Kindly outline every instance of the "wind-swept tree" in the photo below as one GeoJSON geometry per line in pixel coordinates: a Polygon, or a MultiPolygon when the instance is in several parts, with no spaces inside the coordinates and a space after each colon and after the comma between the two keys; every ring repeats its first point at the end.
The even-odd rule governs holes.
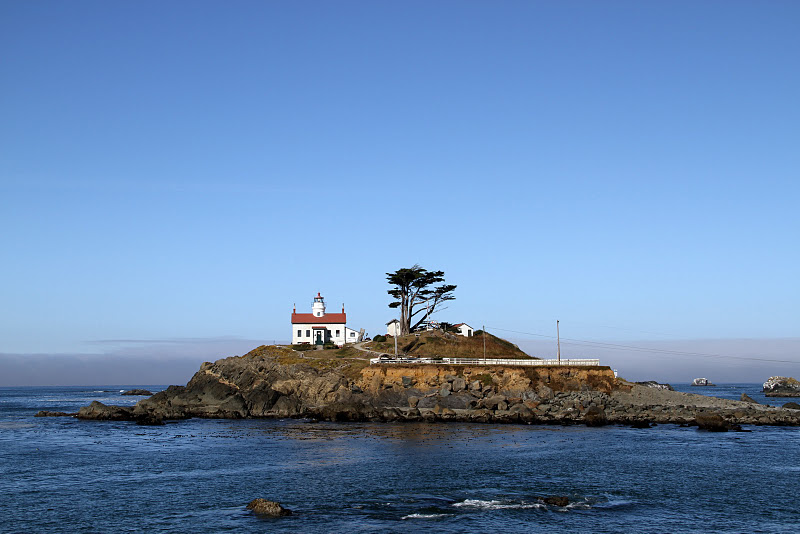
{"type": "Polygon", "coordinates": [[[390,308],[400,308],[400,327],[401,335],[406,335],[429,318],[443,302],[454,300],[453,292],[457,286],[444,284],[434,285],[444,281],[444,271],[428,271],[416,264],[412,267],[400,269],[392,273],[387,273],[387,280],[394,287],[387,292],[396,300],[389,304],[390,308]]]}

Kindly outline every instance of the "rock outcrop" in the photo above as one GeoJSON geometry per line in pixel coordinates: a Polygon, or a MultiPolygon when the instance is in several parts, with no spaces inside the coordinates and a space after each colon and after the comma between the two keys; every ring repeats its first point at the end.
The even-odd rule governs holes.
{"type": "Polygon", "coordinates": [[[767,397],[800,397],[800,382],[792,377],[772,376],[763,385],[763,391],[767,397]]]}
{"type": "Polygon", "coordinates": [[[729,424],[800,425],[800,411],[672,391],[628,382],[616,378],[609,367],[585,367],[459,366],[414,364],[360,365],[334,360],[313,365],[305,359],[289,355],[275,347],[260,347],[247,355],[206,362],[185,386],[172,386],[130,407],[106,406],[96,401],[78,411],[78,418],[101,420],[130,420],[146,424],[161,424],[164,420],[194,417],[217,418],[276,418],[299,417],[332,421],[463,421],[488,423],[585,424],[591,426],[619,424],[647,427],[657,423],[697,424],[698,414],[714,414],[729,424]]]}

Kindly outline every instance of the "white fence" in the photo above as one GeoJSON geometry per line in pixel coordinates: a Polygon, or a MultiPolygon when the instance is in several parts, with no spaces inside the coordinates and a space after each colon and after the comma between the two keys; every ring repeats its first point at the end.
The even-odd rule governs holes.
{"type": "Polygon", "coordinates": [[[464,358],[444,358],[437,360],[426,358],[408,358],[400,357],[396,358],[384,356],[383,357],[370,359],[370,364],[431,364],[454,365],[502,366],[600,366],[600,359],[549,359],[545,360],[541,359],[486,359],[464,358]]]}

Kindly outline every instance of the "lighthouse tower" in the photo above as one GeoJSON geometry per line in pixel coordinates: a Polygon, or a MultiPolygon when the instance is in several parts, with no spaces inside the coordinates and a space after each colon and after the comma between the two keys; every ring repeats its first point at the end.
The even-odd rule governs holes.
{"type": "Polygon", "coordinates": [[[323,317],[325,314],[325,306],[324,299],[318,291],[318,295],[314,299],[312,307],[312,314],[316,317],[323,317]]]}

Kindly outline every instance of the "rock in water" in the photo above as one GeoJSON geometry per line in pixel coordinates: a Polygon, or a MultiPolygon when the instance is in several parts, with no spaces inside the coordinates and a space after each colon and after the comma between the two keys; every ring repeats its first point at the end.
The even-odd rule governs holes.
{"type": "Polygon", "coordinates": [[[800,382],[792,377],[774,376],[768,379],[763,385],[763,391],[767,397],[800,397],[800,382]]]}
{"type": "Polygon", "coordinates": [[[276,502],[258,498],[253,500],[247,505],[247,509],[252,510],[255,514],[273,517],[278,517],[292,515],[291,511],[285,508],[280,504],[276,502]]]}
{"type": "Polygon", "coordinates": [[[753,399],[745,393],[742,393],[740,399],[742,402],[746,402],[750,403],[759,404],[756,400],[753,399]]]}
{"type": "Polygon", "coordinates": [[[34,417],[69,417],[76,416],[77,412],[73,413],[69,413],[56,411],[51,411],[41,410],[34,415],[34,417]]]}
{"type": "Polygon", "coordinates": [[[718,414],[705,414],[701,413],[696,415],[696,421],[698,428],[709,431],[718,432],[726,432],[730,429],[730,425],[718,414]]]}
{"type": "Polygon", "coordinates": [[[551,497],[546,497],[541,500],[546,504],[562,507],[569,505],[569,499],[564,496],[549,496],[551,497]]]}
{"type": "Polygon", "coordinates": [[[121,395],[126,396],[126,395],[131,396],[151,396],[154,394],[153,393],[147,390],[143,389],[131,389],[133,390],[128,390],[121,393],[121,395]]]}
{"type": "Polygon", "coordinates": [[[800,410],[800,404],[793,402],[787,402],[789,403],[785,403],[782,407],[785,409],[800,410]]]}

